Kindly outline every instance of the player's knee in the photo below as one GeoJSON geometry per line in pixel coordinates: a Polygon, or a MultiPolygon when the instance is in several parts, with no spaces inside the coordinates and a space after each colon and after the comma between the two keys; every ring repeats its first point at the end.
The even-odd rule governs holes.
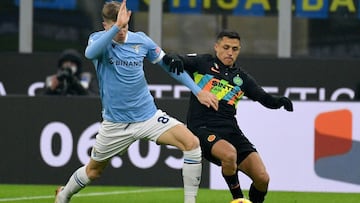
{"type": "Polygon", "coordinates": [[[199,148],[200,144],[199,139],[195,136],[193,136],[192,139],[184,144],[184,149],[185,147],[184,151],[189,151],[199,148]]]}
{"type": "Polygon", "coordinates": [[[223,154],[220,158],[221,162],[227,163],[227,164],[231,165],[235,165],[236,168],[236,163],[237,157],[236,150],[235,152],[229,151],[227,153],[223,154]]]}
{"type": "Polygon", "coordinates": [[[237,166],[236,162],[237,158],[236,153],[228,153],[221,157],[221,161],[223,173],[230,175],[235,173],[237,170],[237,166]]]}
{"type": "Polygon", "coordinates": [[[218,148],[223,148],[223,146],[217,145],[216,148],[217,149],[213,148],[212,153],[213,156],[218,158],[220,160],[223,172],[227,175],[230,175],[235,173],[237,169],[237,153],[235,148],[233,147],[228,147],[225,149],[221,149],[221,150],[218,148]]]}
{"type": "Polygon", "coordinates": [[[103,170],[102,170],[98,168],[96,169],[92,168],[88,168],[87,173],[88,178],[92,181],[97,179],[101,177],[103,170]]]}
{"type": "Polygon", "coordinates": [[[261,187],[265,188],[265,187],[267,188],[270,181],[270,178],[267,172],[266,171],[262,171],[264,172],[259,173],[256,178],[257,185],[261,185],[261,187]]]}
{"type": "Polygon", "coordinates": [[[184,153],[184,162],[187,163],[200,163],[201,161],[201,152],[202,154],[201,149],[199,145],[198,146],[191,150],[186,151],[182,152],[184,153]]]}
{"type": "Polygon", "coordinates": [[[237,154],[236,151],[230,150],[229,148],[229,150],[225,152],[227,153],[222,153],[219,157],[221,161],[222,162],[232,166],[235,165],[236,165],[237,158],[237,154]]]}
{"type": "Polygon", "coordinates": [[[262,179],[262,182],[267,185],[269,184],[270,180],[270,175],[269,177],[268,173],[265,173],[262,179]]]}

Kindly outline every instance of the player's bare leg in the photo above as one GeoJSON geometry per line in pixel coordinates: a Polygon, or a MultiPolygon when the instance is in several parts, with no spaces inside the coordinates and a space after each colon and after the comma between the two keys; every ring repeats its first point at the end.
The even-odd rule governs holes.
{"type": "Polygon", "coordinates": [[[195,203],[198,190],[200,183],[202,167],[201,162],[201,150],[198,138],[192,134],[190,130],[189,130],[183,125],[177,125],[164,133],[158,138],[157,142],[160,144],[167,144],[175,146],[184,152],[184,163],[182,171],[183,176],[184,188],[184,203],[195,203]]]}
{"type": "Polygon", "coordinates": [[[76,170],[70,178],[65,186],[59,187],[56,191],[55,203],[66,203],[70,202],[71,197],[89,184],[94,180],[100,177],[108,162],[109,161],[102,162],[98,162],[91,159],[90,159],[89,163],[85,166],[83,166],[76,170]]]}
{"type": "Polygon", "coordinates": [[[267,192],[269,181],[270,180],[269,176],[261,159],[258,153],[257,152],[253,152],[248,155],[248,157],[239,165],[239,169],[249,176],[252,180],[253,182],[251,185],[249,193],[250,200],[254,203],[262,203],[267,192]]]}
{"type": "Polygon", "coordinates": [[[236,160],[237,162],[237,153],[235,147],[231,144],[225,140],[220,140],[214,144],[211,151],[212,155],[219,159],[221,162],[222,174],[225,180],[232,195],[233,199],[244,198],[243,194],[239,181],[236,160]]]}

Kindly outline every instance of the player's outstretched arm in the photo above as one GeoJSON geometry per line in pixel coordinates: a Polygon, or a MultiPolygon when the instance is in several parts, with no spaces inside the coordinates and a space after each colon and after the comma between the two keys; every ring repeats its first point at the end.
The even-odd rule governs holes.
{"type": "Polygon", "coordinates": [[[282,106],[288,111],[293,111],[293,106],[292,102],[289,98],[285,97],[281,97],[277,100],[280,100],[277,102],[279,102],[281,106],[282,106]]]}
{"type": "Polygon", "coordinates": [[[268,108],[274,109],[278,109],[282,107],[284,107],[285,110],[289,111],[293,111],[293,106],[292,101],[288,98],[283,96],[279,97],[277,96],[273,96],[269,94],[265,94],[259,101],[261,104],[268,108]]]}
{"type": "Polygon", "coordinates": [[[177,73],[178,75],[183,72],[184,72],[184,68],[183,61],[175,54],[166,54],[163,58],[163,62],[167,65],[169,66],[169,71],[173,73],[177,73]]]}
{"type": "Polygon", "coordinates": [[[126,7],[126,0],[124,0],[121,4],[118,13],[116,22],[113,22],[115,26],[113,26],[103,34],[100,37],[91,35],[89,40],[88,45],[86,48],[85,53],[85,57],[88,59],[95,59],[99,57],[102,53],[106,46],[111,42],[113,38],[121,29],[127,25],[130,19],[131,13],[131,11],[128,11],[126,7]]]}
{"type": "Polygon", "coordinates": [[[248,85],[251,88],[247,89],[250,91],[245,91],[246,93],[245,95],[251,99],[260,103],[264,106],[271,109],[278,109],[282,107],[283,107],[288,111],[293,111],[293,106],[292,101],[288,98],[283,96],[279,97],[280,96],[274,96],[266,92],[265,91],[262,87],[258,85],[254,78],[250,75],[246,73],[248,85]]]}
{"type": "Polygon", "coordinates": [[[208,108],[212,107],[213,109],[218,110],[218,101],[215,95],[207,91],[202,90],[193,80],[186,71],[183,71],[184,69],[182,61],[179,58],[175,59],[170,55],[165,55],[161,61],[159,63],[160,66],[172,77],[184,85],[188,87],[197,98],[201,104],[202,104],[208,107],[208,108]],[[172,68],[168,67],[171,65],[171,61],[173,61],[174,63],[172,68]],[[174,61],[177,61],[177,59],[181,61],[181,64],[180,62],[174,62],[174,61]]]}
{"type": "Polygon", "coordinates": [[[99,57],[107,45],[111,42],[113,38],[119,30],[119,28],[115,26],[114,25],[111,29],[106,32],[96,40],[92,39],[92,35],[89,40],[88,45],[85,50],[85,56],[86,58],[91,60],[96,58],[99,57]]]}

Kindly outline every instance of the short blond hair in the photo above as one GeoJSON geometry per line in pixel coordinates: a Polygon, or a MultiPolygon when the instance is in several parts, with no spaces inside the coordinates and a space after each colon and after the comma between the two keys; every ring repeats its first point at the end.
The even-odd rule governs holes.
{"type": "Polygon", "coordinates": [[[105,2],[105,3],[102,10],[102,16],[104,20],[105,21],[109,21],[116,22],[117,20],[118,11],[119,11],[121,3],[117,1],[111,1],[109,2],[105,2]]]}

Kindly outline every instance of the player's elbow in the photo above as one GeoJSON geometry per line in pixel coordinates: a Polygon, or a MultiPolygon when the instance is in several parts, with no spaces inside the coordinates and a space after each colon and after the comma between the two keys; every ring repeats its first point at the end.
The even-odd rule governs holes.
{"type": "Polygon", "coordinates": [[[88,59],[92,59],[92,55],[90,54],[88,49],[86,49],[85,52],[85,57],[88,59]]]}
{"type": "Polygon", "coordinates": [[[86,48],[85,53],[85,57],[90,60],[95,59],[97,57],[95,52],[88,48],[86,48]]]}

